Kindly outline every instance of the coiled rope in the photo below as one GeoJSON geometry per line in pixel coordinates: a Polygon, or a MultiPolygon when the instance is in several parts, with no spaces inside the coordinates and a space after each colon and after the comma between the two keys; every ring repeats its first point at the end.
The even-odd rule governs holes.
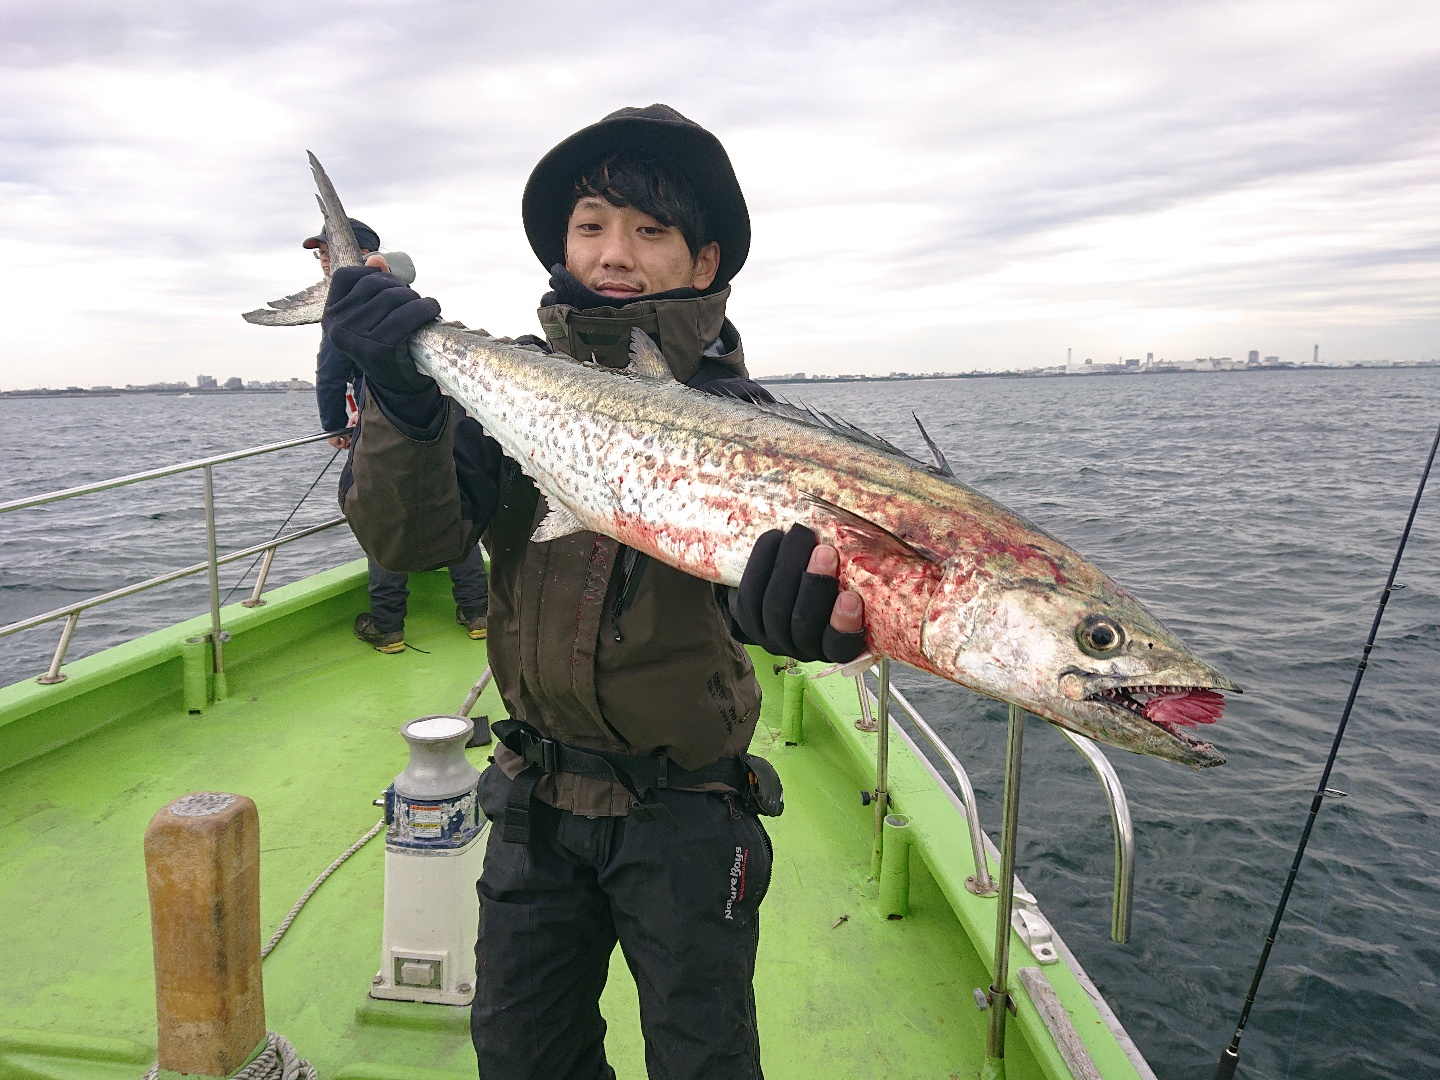
{"type": "MultiPolygon", "coordinates": [[[[318,1074],[314,1067],[299,1057],[291,1043],[283,1036],[273,1032],[266,1032],[266,1047],[248,1064],[234,1074],[231,1080],[318,1080],[318,1074]]],[[[158,1080],[159,1067],[157,1062],[142,1080],[158,1080]]]]}
{"type": "MultiPolygon", "coordinates": [[[[312,1065],[299,1057],[291,1043],[283,1035],[267,1031],[265,1048],[247,1065],[232,1076],[229,1080],[318,1080],[318,1074],[312,1065]]],[[[385,822],[382,818],[329,865],[311,884],[293,906],[261,952],[261,962],[272,952],[305,905],[325,881],[343,864],[384,828],[385,822]]],[[[143,1080],[158,1080],[159,1067],[158,1062],[144,1075],[143,1080]]]]}

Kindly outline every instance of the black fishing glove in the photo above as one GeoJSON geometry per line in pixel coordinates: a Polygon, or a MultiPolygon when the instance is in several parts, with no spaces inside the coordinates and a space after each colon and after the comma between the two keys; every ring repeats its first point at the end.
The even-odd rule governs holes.
{"type": "Polygon", "coordinates": [[[421,297],[395,276],[370,266],[352,266],[334,270],[322,322],[324,333],[335,346],[351,357],[372,385],[395,394],[414,395],[436,387],[433,379],[417,370],[409,353],[407,341],[411,334],[437,319],[441,308],[435,299],[421,297]]]}
{"type": "Polygon", "coordinates": [[[839,587],[837,578],[808,572],[806,568],[818,541],[814,531],[798,523],[787,531],[769,530],[756,542],[738,588],[730,591],[729,612],[741,639],[760,646],[772,653],[802,661],[828,660],[833,663],[848,663],[864,651],[866,632],[842,633],[829,624],[839,587]]]}

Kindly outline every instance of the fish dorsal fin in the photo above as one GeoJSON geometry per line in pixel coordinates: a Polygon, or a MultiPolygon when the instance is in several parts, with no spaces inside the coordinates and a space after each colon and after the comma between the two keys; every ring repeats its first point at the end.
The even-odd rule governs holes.
{"type": "Polygon", "coordinates": [[[322,280],[308,288],[280,299],[269,301],[267,307],[244,313],[241,317],[252,324],[275,326],[298,325],[320,322],[329,287],[329,280],[322,280]]]}
{"type": "Polygon", "coordinates": [[[907,557],[938,564],[944,562],[944,556],[921,545],[905,540],[882,526],[847,509],[818,496],[808,493],[801,493],[804,501],[835,519],[837,525],[842,532],[848,532],[860,538],[869,546],[907,557]]]}
{"type": "Polygon", "coordinates": [[[953,478],[954,474],[940,449],[931,438],[916,414],[912,411],[912,416],[922,436],[934,459],[934,463],[931,469],[939,475],[953,478]]]}
{"type": "Polygon", "coordinates": [[[548,512],[531,537],[532,542],[546,542],[556,540],[580,532],[587,531],[585,527],[570,510],[558,503],[552,502],[548,512]]]}
{"type": "Polygon", "coordinates": [[[639,327],[633,327],[631,333],[631,343],[629,351],[629,364],[626,369],[627,373],[641,377],[674,381],[674,375],[663,354],[652,338],[639,327]]]}
{"type": "Polygon", "coordinates": [[[881,452],[900,457],[915,464],[927,467],[924,463],[883,438],[865,430],[844,419],[822,411],[808,405],[794,403],[781,399],[770,402],[751,402],[755,408],[774,415],[824,429],[849,440],[881,452]]]}

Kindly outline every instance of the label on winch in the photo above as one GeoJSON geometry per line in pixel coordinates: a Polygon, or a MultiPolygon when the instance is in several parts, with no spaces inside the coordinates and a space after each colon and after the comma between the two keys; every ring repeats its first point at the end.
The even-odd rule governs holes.
{"type": "Polygon", "coordinates": [[[387,846],[415,849],[437,849],[462,847],[471,840],[481,827],[480,815],[476,793],[471,791],[451,799],[436,801],[418,801],[398,795],[391,786],[386,792],[388,827],[386,837],[387,846]]]}

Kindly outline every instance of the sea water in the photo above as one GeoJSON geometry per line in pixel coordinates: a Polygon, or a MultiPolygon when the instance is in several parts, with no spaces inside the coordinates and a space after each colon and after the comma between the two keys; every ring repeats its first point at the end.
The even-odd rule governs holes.
{"type": "MultiPolygon", "coordinates": [[[[1030,720],[1025,745],[1018,871],[1162,1078],[1207,1078],[1236,1021],[1440,414],[1440,369],[1381,369],[1033,379],[979,379],[777,386],[777,390],[862,424],[918,455],[925,449],[909,413],[917,412],[961,480],[998,499],[1092,558],[1149,605],[1196,652],[1245,687],[1219,725],[1206,731],[1230,762],[1204,772],[1108,749],[1128,794],[1135,825],[1137,870],[1132,938],[1124,947],[1109,941],[1112,845],[1104,796],[1088,766],[1053,728],[1030,720]]],[[[1242,1047],[1243,1076],[1440,1077],[1440,644],[1440,490],[1423,503],[1411,544],[1330,786],[1349,794],[1325,802],[1242,1047]]],[[[314,398],[298,394],[0,400],[0,501],[314,431],[314,398]]],[[[205,558],[199,475],[187,475],[0,517],[0,625],[205,558]]],[[[215,469],[221,551],[268,539],[323,471],[287,530],[333,517],[340,460],[323,443],[215,469]]],[[[997,834],[1005,736],[1004,707],[959,688],[903,669],[896,681],[968,765],[988,832],[997,834]]],[[[75,658],[207,609],[204,575],[85,613],[69,655],[75,658]]],[[[280,550],[270,581],[278,585],[361,554],[343,527],[280,550]]],[[[0,640],[0,684],[32,676],[47,667],[60,623],[0,640]]],[[[250,561],[224,568],[223,597],[250,561]]]]}

